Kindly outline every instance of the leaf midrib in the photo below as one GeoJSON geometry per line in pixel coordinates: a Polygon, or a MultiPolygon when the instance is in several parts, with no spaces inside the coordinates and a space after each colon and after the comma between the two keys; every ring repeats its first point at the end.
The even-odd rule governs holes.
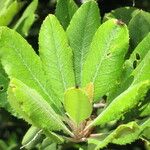
{"type": "Polygon", "coordinates": [[[114,35],[116,35],[117,31],[118,28],[116,27],[114,31],[113,29],[113,31],[110,35],[112,36],[109,36],[109,41],[107,45],[107,48],[106,48],[104,53],[100,59],[98,67],[97,66],[94,76],[93,74],[92,82],[95,83],[95,81],[97,77],[97,76],[99,73],[99,71],[101,67],[103,61],[106,57],[107,53],[110,48],[111,42],[112,41],[114,40],[114,35]]]}
{"type": "MultiPolygon", "coordinates": [[[[82,80],[81,81],[82,77],[82,72],[83,68],[82,70],[83,66],[83,49],[86,49],[88,47],[84,48],[85,38],[82,38],[81,50],[81,54],[80,65],[80,81],[79,82],[81,86],[82,82],[81,84],[82,80]]],[[[87,20],[86,18],[85,21],[84,31],[82,35],[82,37],[85,37],[85,33],[88,21],[89,17],[88,19],[89,13],[91,11],[88,11],[88,13],[86,15],[87,20]]],[[[90,4],[87,9],[90,10],[92,6],[92,4],[90,4]]]]}
{"type": "Polygon", "coordinates": [[[43,102],[41,106],[41,102],[36,99],[37,98],[33,96],[35,95],[31,95],[33,94],[29,92],[30,93],[25,93],[29,95],[30,95],[41,108],[45,107],[44,108],[44,110],[48,113],[46,114],[52,114],[49,116],[51,116],[53,120],[54,120],[59,124],[57,125],[61,125],[64,130],[64,128],[65,127],[61,120],[58,119],[57,115],[53,110],[49,104],[45,101],[44,100],[44,104],[43,102]],[[47,110],[45,105],[47,105],[52,109],[49,109],[47,110]],[[51,113],[49,113],[49,112],[50,112],[51,113]]]}
{"type": "MultiPolygon", "coordinates": [[[[55,105],[55,104],[52,100],[52,98],[47,91],[36,77],[32,72],[30,68],[26,63],[23,58],[22,54],[20,52],[17,48],[12,46],[12,47],[15,51],[16,53],[19,57],[23,63],[23,64],[25,67],[29,72],[32,77],[36,82],[42,90],[48,97],[51,102],[55,105]]],[[[38,57],[40,56],[36,56],[38,57]]],[[[12,45],[13,45],[13,44],[12,43],[12,45]]],[[[40,58],[38,58],[38,59],[39,59],[40,58]]]]}
{"type": "MultiPolygon", "coordinates": [[[[63,83],[63,89],[65,92],[66,88],[66,84],[65,80],[64,75],[61,68],[60,61],[59,62],[60,59],[58,55],[58,52],[56,46],[57,45],[56,42],[57,42],[54,37],[53,26],[51,22],[50,21],[50,25],[52,30],[51,34],[52,32],[52,37],[54,42],[55,48],[54,52],[55,52],[57,59],[57,64],[60,75],[61,79],[63,83]]],[[[55,29],[54,28],[54,30],[55,30],[55,29]]]]}

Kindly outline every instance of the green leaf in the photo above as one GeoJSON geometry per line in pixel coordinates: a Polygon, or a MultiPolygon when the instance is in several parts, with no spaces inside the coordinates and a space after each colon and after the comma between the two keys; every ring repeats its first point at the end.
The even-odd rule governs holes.
{"type": "Polygon", "coordinates": [[[43,130],[36,128],[38,127],[32,126],[31,126],[26,133],[23,138],[22,143],[23,146],[20,148],[24,148],[29,149],[35,148],[35,147],[41,140],[42,139],[44,138],[42,137],[41,132],[43,130]]]}
{"type": "Polygon", "coordinates": [[[68,36],[70,45],[73,51],[74,57],[74,64],[75,72],[76,84],[79,86],[81,84],[82,72],[83,64],[84,62],[90,46],[93,36],[95,33],[100,24],[100,19],[98,6],[97,6],[96,2],[92,1],[88,1],[90,2],[85,2],[77,11],[74,15],[71,21],[69,27],[68,25],[67,32],[68,36]]]}
{"type": "Polygon", "coordinates": [[[124,71],[125,72],[124,75],[124,80],[126,80],[131,74],[134,70],[141,62],[144,58],[147,53],[149,52],[150,48],[150,42],[149,44],[150,38],[150,32],[137,46],[132,53],[129,59],[127,61],[126,59],[124,71]]]}
{"type": "Polygon", "coordinates": [[[2,10],[5,6],[5,4],[6,0],[0,0],[0,14],[2,10]]]}
{"type": "Polygon", "coordinates": [[[103,20],[104,22],[110,19],[115,18],[124,22],[127,24],[129,23],[133,16],[134,17],[139,11],[139,9],[132,7],[120,7],[122,8],[118,8],[114,10],[113,9],[110,13],[106,13],[103,20]]]}
{"type": "Polygon", "coordinates": [[[50,138],[49,140],[49,138],[50,137],[46,137],[41,144],[40,148],[42,149],[40,150],[43,150],[53,143],[50,138]]]}
{"type": "Polygon", "coordinates": [[[131,109],[135,107],[136,105],[140,105],[144,98],[144,97],[149,89],[150,89],[150,82],[148,81],[144,81],[142,82],[137,84],[133,86],[131,86],[125,91],[113,100],[109,106],[86,128],[88,128],[92,126],[99,125],[103,125],[109,122],[109,121],[121,119],[120,118],[131,109]]]}
{"type": "MultiPolygon", "coordinates": [[[[51,140],[51,143],[56,143],[60,144],[64,143],[65,139],[64,141],[64,136],[62,136],[58,134],[51,131],[44,131],[44,133],[46,136],[46,138],[47,136],[50,142],[51,140]]],[[[44,146],[44,145],[43,144],[43,146],[44,146]]]]}
{"type": "Polygon", "coordinates": [[[150,133],[149,135],[150,131],[150,119],[147,119],[141,126],[141,127],[143,131],[141,138],[142,137],[143,137],[149,140],[150,140],[150,133]]]}
{"type": "Polygon", "coordinates": [[[34,22],[36,18],[35,12],[37,8],[38,4],[38,0],[33,0],[29,6],[27,7],[23,13],[23,14],[19,20],[17,22],[13,28],[14,30],[18,31],[21,35],[26,36],[27,36],[30,28],[34,22]]]}
{"type": "Polygon", "coordinates": [[[98,150],[103,148],[107,146],[110,143],[112,143],[120,145],[124,145],[132,142],[139,138],[140,135],[142,130],[141,129],[139,125],[135,122],[130,122],[127,124],[123,124],[119,126],[107,136],[102,140],[96,139],[89,139],[89,144],[92,143],[90,144],[95,144],[95,149],[93,150],[98,150]]]}
{"type": "Polygon", "coordinates": [[[69,116],[74,122],[78,124],[80,123],[89,117],[90,117],[90,116],[92,112],[92,103],[91,105],[89,98],[88,100],[88,96],[82,89],[76,88],[70,88],[72,89],[68,89],[65,93],[64,100],[64,106],[69,116]]]}
{"type": "Polygon", "coordinates": [[[15,0],[15,1],[12,2],[9,6],[5,5],[5,7],[1,10],[0,15],[0,26],[5,26],[9,25],[16,14],[20,11],[24,4],[24,2],[19,2],[15,0]]]}
{"type": "MultiPolygon", "coordinates": [[[[143,74],[141,73],[140,73],[138,68],[141,66],[138,67],[138,66],[143,60],[148,52],[149,52],[150,48],[150,32],[138,45],[132,53],[130,57],[130,58],[125,61],[123,70],[122,75],[120,79],[120,81],[118,85],[114,91],[109,95],[107,100],[110,101],[111,101],[117,96],[127,89],[132,82],[133,82],[134,78],[135,75],[135,79],[138,74],[143,74]],[[136,68],[138,71],[136,71],[137,73],[136,75],[135,73],[133,77],[133,72],[136,68]]],[[[144,73],[142,76],[145,75],[144,73]]],[[[146,80],[146,79],[147,78],[143,79],[146,80]]],[[[142,62],[142,64],[141,67],[143,64],[142,62]]],[[[148,67],[148,64],[147,65],[148,67]]],[[[140,76],[142,75],[139,75],[140,76]]]]}
{"type": "Polygon", "coordinates": [[[8,146],[5,141],[4,141],[0,139],[0,149],[3,150],[7,150],[8,146]]]}
{"type": "Polygon", "coordinates": [[[10,82],[10,84],[8,90],[8,100],[12,108],[28,122],[34,126],[35,126],[41,129],[49,130],[53,131],[54,130],[60,131],[58,130],[63,130],[68,133],[70,134],[70,132],[64,124],[59,117],[54,111],[51,107],[46,101],[40,94],[38,94],[36,90],[30,88],[22,82],[16,79],[12,79],[10,82]]]}
{"type": "Polygon", "coordinates": [[[150,103],[148,103],[144,105],[144,110],[142,107],[142,112],[140,114],[141,117],[148,116],[150,115],[150,103]]]}
{"type": "Polygon", "coordinates": [[[6,93],[9,81],[9,78],[8,80],[7,76],[4,71],[0,63],[0,107],[2,107],[6,109],[10,109],[9,108],[8,104],[9,106],[7,99],[7,94],[6,93]]]}
{"type": "Polygon", "coordinates": [[[149,118],[141,124],[141,126],[142,130],[148,128],[150,128],[150,118],[149,118]]]}
{"type": "Polygon", "coordinates": [[[57,3],[55,13],[56,16],[64,28],[65,29],[67,28],[69,24],[71,19],[72,19],[72,17],[76,11],[77,11],[78,7],[74,1],[75,0],[64,0],[66,1],[62,0],[57,0],[57,3]]]}
{"type": "Polygon", "coordinates": [[[57,150],[58,148],[57,149],[57,144],[56,143],[52,143],[46,146],[47,147],[40,149],[43,150],[57,150]]]}
{"type": "Polygon", "coordinates": [[[100,26],[96,33],[94,37],[88,54],[85,62],[83,66],[82,81],[82,85],[83,87],[88,83],[92,82],[94,85],[94,100],[99,100],[101,96],[105,95],[112,91],[115,86],[116,86],[122,71],[124,61],[124,57],[128,48],[129,37],[128,32],[126,25],[122,24],[117,20],[113,19],[111,19],[100,26]]]}
{"type": "Polygon", "coordinates": [[[54,108],[57,107],[60,111],[59,107],[61,107],[61,105],[58,99],[54,94],[52,89],[51,89],[50,85],[47,84],[47,81],[40,58],[38,57],[30,45],[16,32],[6,27],[0,27],[0,55],[2,64],[5,70],[9,77],[10,78],[16,78],[20,80],[26,84],[28,86],[34,89],[40,94],[41,94],[46,101],[51,105],[53,105],[54,110],[58,110],[54,108]]]}
{"type": "Polygon", "coordinates": [[[150,32],[150,13],[146,12],[145,12],[141,10],[138,14],[133,17],[129,23],[130,38],[131,40],[131,49],[133,49],[137,46],[139,42],[141,42],[144,37],[150,32]]]}
{"type": "Polygon", "coordinates": [[[72,51],[69,46],[68,43],[66,34],[63,29],[54,15],[49,15],[45,20],[41,28],[39,38],[39,51],[44,67],[46,73],[48,77],[49,77],[47,82],[51,85],[51,87],[55,92],[58,96],[61,101],[63,101],[64,95],[65,90],[69,88],[70,87],[74,87],[75,85],[75,80],[73,68],[73,56],[72,51]]]}
{"type": "Polygon", "coordinates": [[[130,74],[134,76],[134,80],[132,84],[135,84],[145,80],[150,80],[150,51],[148,51],[148,52],[142,61],[138,66],[132,73],[133,74],[130,74]]]}

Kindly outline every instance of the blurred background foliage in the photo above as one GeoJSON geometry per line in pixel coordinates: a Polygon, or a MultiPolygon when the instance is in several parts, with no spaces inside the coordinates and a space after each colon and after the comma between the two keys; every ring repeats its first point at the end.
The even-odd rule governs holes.
{"type": "MultiPolygon", "coordinates": [[[[17,119],[11,115],[5,110],[1,108],[0,109],[0,150],[17,150],[19,149],[21,145],[21,141],[23,136],[29,127],[29,125],[22,120],[17,119]]],[[[56,4],[56,0],[39,0],[39,3],[37,7],[33,18],[30,18],[31,20],[29,27],[28,32],[23,32],[19,29],[23,27],[22,26],[20,22],[20,28],[16,29],[19,32],[26,38],[28,42],[32,45],[36,52],[38,52],[38,35],[40,27],[42,23],[46,16],[50,13],[54,13],[55,8],[56,4]]],[[[150,12],[150,0],[97,0],[98,3],[100,8],[101,13],[102,17],[104,14],[109,12],[115,9],[126,6],[132,6],[150,12]]],[[[32,3],[32,0],[22,0],[18,1],[24,3],[11,20],[7,25],[11,28],[14,28],[18,21],[23,15],[28,6],[32,3]]],[[[108,148],[111,147],[111,150],[144,150],[145,148],[144,143],[140,140],[138,140],[131,144],[124,146],[109,145],[108,148]]],[[[80,4],[85,0],[75,0],[78,5],[82,5],[80,4]]],[[[3,87],[0,87],[0,90],[3,90],[3,87]]],[[[0,9],[2,5],[2,3],[1,2],[0,5],[0,9]]],[[[0,1],[4,2],[4,0],[0,0],[0,1]]],[[[31,13],[27,15],[31,16],[31,13]]],[[[66,149],[64,150],[70,149],[66,147],[66,149]]]]}

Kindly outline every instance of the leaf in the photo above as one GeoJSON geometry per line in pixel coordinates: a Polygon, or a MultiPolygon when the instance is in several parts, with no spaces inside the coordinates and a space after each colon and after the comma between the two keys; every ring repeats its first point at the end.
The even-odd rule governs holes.
{"type": "Polygon", "coordinates": [[[147,103],[145,107],[144,105],[144,108],[141,113],[140,115],[141,117],[148,116],[150,115],[150,103],[147,103]]]}
{"type": "Polygon", "coordinates": [[[0,15],[0,26],[5,26],[9,25],[16,14],[20,11],[24,4],[24,2],[19,2],[15,0],[16,1],[14,1],[10,4],[8,5],[10,6],[4,5],[6,6],[2,9],[4,10],[1,10],[0,15]]]}
{"type": "Polygon", "coordinates": [[[34,22],[36,18],[35,12],[37,8],[38,2],[38,0],[33,0],[30,4],[25,10],[23,13],[23,14],[19,20],[17,22],[13,28],[14,30],[18,31],[21,35],[26,36],[27,36],[30,28],[34,22]]]}
{"type": "Polygon", "coordinates": [[[107,136],[102,140],[96,139],[89,139],[89,143],[94,144],[96,144],[94,150],[98,150],[103,148],[107,146],[110,143],[112,143],[120,145],[125,145],[130,143],[134,141],[139,138],[142,131],[141,127],[135,122],[130,122],[127,124],[123,124],[119,126],[107,136]]]}
{"type": "Polygon", "coordinates": [[[109,122],[109,121],[121,119],[120,118],[131,109],[135,107],[137,105],[139,106],[142,101],[143,101],[144,97],[149,89],[150,89],[150,82],[148,81],[144,81],[139,83],[132,86],[131,86],[125,91],[113,100],[109,106],[95,119],[92,123],[87,126],[87,128],[98,125],[103,125],[109,122]]]}
{"type": "Polygon", "coordinates": [[[40,150],[57,150],[57,144],[56,143],[52,143],[48,145],[46,145],[48,146],[43,149],[40,150]]]}
{"type": "Polygon", "coordinates": [[[60,110],[61,105],[58,99],[54,94],[52,89],[51,88],[47,83],[47,81],[40,58],[37,56],[31,46],[16,32],[6,27],[0,27],[0,55],[2,64],[4,68],[10,79],[11,78],[16,78],[20,80],[25,83],[25,84],[31,88],[35,89],[38,93],[42,95],[45,100],[51,105],[52,105],[55,110],[60,110]]]}
{"type": "MultiPolygon", "coordinates": [[[[56,143],[61,144],[65,142],[64,137],[64,136],[58,134],[51,131],[45,131],[44,129],[44,134],[45,134],[47,138],[48,136],[49,141],[51,141],[51,143],[56,143]]],[[[45,144],[46,144],[46,143],[45,142],[45,144]]],[[[43,146],[44,146],[44,145],[43,144],[43,146]]]]}
{"type": "Polygon", "coordinates": [[[8,80],[7,76],[4,71],[1,65],[0,66],[0,107],[2,107],[6,109],[9,109],[9,105],[7,101],[7,94],[6,93],[9,81],[9,78],[8,80]]]}
{"type": "Polygon", "coordinates": [[[90,83],[85,86],[87,87],[82,88],[86,93],[88,96],[88,98],[92,104],[93,100],[93,96],[94,92],[94,87],[93,83],[90,83]]]}
{"type": "Polygon", "coordinates": [[[112,91],[115,86],[116,86],[122,71],[124,61],[124,57],[128,48],[128,44],[129,40],[128,31],[126,25],[122,24],[121,24],[116,20],[113,19],[106,22],[100,26],[96,33],[94,37],[88,54],[85,62],[83,66],[82,81],[82,85],[83,87],[88,83],[92,82],[94,85],[94,100],[99,100],[103,95],[107,94],[112,91]]]}
{"type": "Polygon", "coordinates": [[[60,25],[58,21],[55,16],[51,15],[49,15],[45,20],[41,28],[39,38],[39,50],[40,56],[42,60],[44,66],[45,72],[46,72],[48,77],[49,77],[47,82],[51,85],[51,87],[55,92],[58,96],[63,103],[64,93],[67,88],[75,86],[75,81],[73,67],[73,56],[72,51],[69,46],[68,44],[67,37],[63,29],[60,25]]]}
{"type": "Polygon", "coordinates": [[[150,131],[150,119],[147,119],[141,126],[141,127],[143,131],[141,137],[143,137],[149,140],[150,140],[150,133],[149,135],[150,131]]]}
{"type": "Polygon", "coordinates": [[[78,88],[70,88],[72,89],[68,89],[65,93],[64,100],[64,106],[69,116],[74,122],[78,124],[80,123],[89,117],[90,117],[90,116],[92,112],[92,105],[89,100],[87,95],[86,94],[82,89],[78,88]]]}
{"type": "Polygon", "coordinates": [[[5,4],[6,0],[0,0],[0,14],[2,10],[5,6],[5,4]]]}
{"type": "Polygon", "coordinates": [[[104,22],[110,19],[114,18],[122,21],[126,23],[127,25],[129,23],[133,16],[134,17],[140,10],[139,9],[132,7],[120,7],[122,8],[118,8],[114,10],[113,9],[110,13],[106,13],[104,17],[103,22],[104,22]]]}
{"type": "Polygon", "coordinates": [[[56,16],[66,31],[66,27],[67,28],[69,24],[71,19],[72,19],[72,17],[76,11],[77,11],[78,7],[74,1],[75,0],[64,0],[66,1],[62,0],[57,0],[56,8],[55,13],[56,16]]]}
{"type": "Polygon", "coordinates": [[[150,62],[150,51],[148,51],[148,52],[142,61],[138,66],[132,73],[133,74],[130,74],[134,76],[134,80],[132,84],[135,84],[145,80],[150,80],[150,64],[149,66],[150,62]]]}
{"type": "Polygon", "coordinates": [[[137,46],[132,53],[129,59],[127,61],[126,59],[124,71],[125,73],[124,77],[125,79],[123,80],[126,80],[131,74],[134,70],[141,62],[149,51],[150,49],[150,42],[149,44],[150,38],[150,32],[137,46]]]}
{"type": "Polygon", "coordinates": [[[144,37],[150,32],[150,13],[146,12],[145,12],[141,10],[138,14],[133,17],[129,23],[129,27],[131,42],[131,49],[133,49],[137,46],[139,42],[141,42],[144,37]]]}
{"type": "MultiPolygon", "coordinates": [[[[150,42],[149,44],[150,38],[150,34],[148,34],[138,45],[135,49],[130,56],[130,58],[125,61],[121,77],[118,85],[114,91],[108,96],[107,101],[111,101],[120,94],[124,91],[130,86],[134,79],[134,77],[135,76],[136,79],[136,77],[139,73],[142,74],[142,73],[139,72],[138,66],[143,60],[144,59],[146,54],[149,52],[150,48],[150,42]],[[137,74],[134,74],[134,76],[133,75],[133,73],[135,69],[138,69],[137,74]]],[[[141,75],[143,76],[145,74],[141,75]]],[[[143,66],[142,64],[141,66],[143,66]]],[[[144,80],[146,80],[145,78],[144,80]]]]}
{"type": "Polygon", "coordinates": [[[4,141],[0,139],[0,148],[1,150],[5,150],[9,147],[8,146],[5,141],[4,141]]]}
{"type": "Polygon", "coordinates": [[[92,1],[88,1],[90,2],[85,2],[85,3],[81,5],[81,7],[77,10],[72,19],[69,26],[68,25],[67,32],[68,36],[70,45],[73,51],[74,57],[74,65],[75,73],[76,85],[80,86],[81,83],[82,73],[83,64],[84,62],[90,46],[93,36],[95,33],[100,24],[100,19],[98,6],[97,6],[96,2],[92,1]]]}
{"type": "Polygon", "coordinates": [[[12,108],[19,114],[29,123],[41,129],[49,130],[53,131],[54,130],[60,131],[58,130],[63,130],[68,133],[70,134],[70,132],[51,107],[46,101],[40,94],[38,94],[36,90],[30,88],[22,82],[16,79],[12,79],[10,82],[10,84],[8,90],[8,100],[12,108]]]}
{"type": "Polygon", "coordinates": [[[35,146],[42,140],[40,139],[44,139],[43,138],[41,134],[41,131],[43,131],[34,126],[31,126],[26,133],[23,138],[22,143],[23,147],[22,145],[21,150],[23,148],[30,149],[35,148],[35,146]]]}

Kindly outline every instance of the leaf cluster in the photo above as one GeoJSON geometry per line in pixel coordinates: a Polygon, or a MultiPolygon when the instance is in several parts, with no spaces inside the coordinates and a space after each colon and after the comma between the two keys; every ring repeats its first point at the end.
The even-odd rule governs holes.
{"type": "MultiPolygon", "coordinates": [[[[92,0],[83,3],[79,8],[73,0],[66,0],[64,5],[63,0],[58,0],[55,15],[49,14],[42,24],[39,35],[39,55],[37,55],[29,43],[19,34],[15,31],[6,27],[0,27],[0,58],[2,65],[1,67],[6,71],[1,73],[7,75],[10,80],[9,85],[5,76],[0,76],[4,84],[8,89],[0,93],[0,105],[6,108],[9,104],[9,111],[16,116],[23,119],[32,125],[22,141],[23,147],[30,149],[37,144],[40,149],[52,148],[55,149],[57,144],[61,147],[65,143],[75,142],[73,143],[87,142],[88,146],[79,148],[97,150],[105,147],[110,143],[124,145],[132,142],[140,138],[148,145],[149,135],[146,134],[150,129],[150,121],[149,117],[150,113],[149,99],[150,81],[150,45],[149,41],[150,37],[150,13],[133,8],[120,8],[108,14],[102,19],[96,2],[92,0]],[[135,112],[135,116],[131,117],[129,116],[135,112]],[[124,15],[127,11],[129,15],[124,15]]],[[[29,15],[26,12],[24,16],[29,15]]]]}

